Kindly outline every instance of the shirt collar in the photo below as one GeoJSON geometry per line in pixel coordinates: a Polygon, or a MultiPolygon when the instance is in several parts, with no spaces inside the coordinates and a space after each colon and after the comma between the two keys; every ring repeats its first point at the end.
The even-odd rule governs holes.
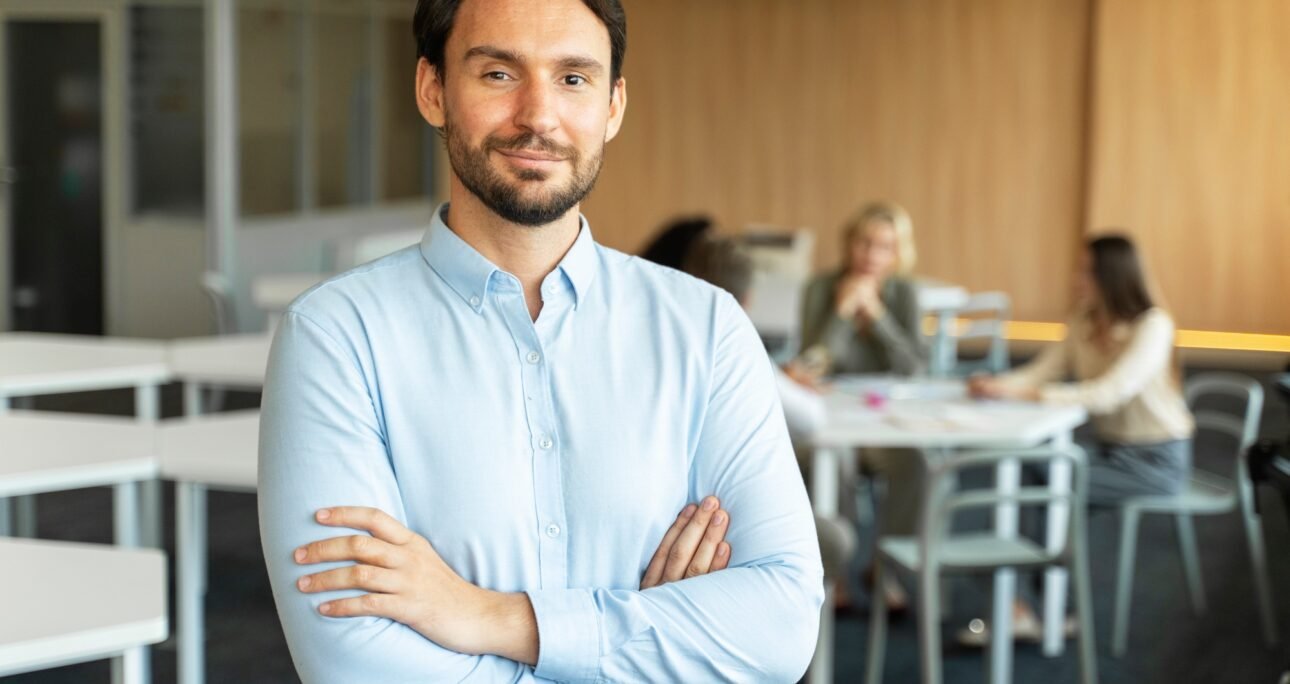
{"type": "MultiPolygon", "coordinates": [[[[449,285],[452,290],[478,312],[483,306],[492,274],[501,270],[453,232],[444,221],[449,205],[444,203],[434,211],[430,228],[423,238],[420,247],[423,256],[432,269],[449,285]]],[[[572,286],[575,298],[575,307],[585,298],[595,275],[595,245],[586,217],[581,215],[579,235],[558,266],[572,286]]]]}

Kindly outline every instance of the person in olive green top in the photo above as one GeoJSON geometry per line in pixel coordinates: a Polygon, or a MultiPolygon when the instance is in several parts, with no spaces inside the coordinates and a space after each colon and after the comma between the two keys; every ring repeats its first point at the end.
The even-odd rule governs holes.
{"type": "MultiPolygon", "coordinates": [[[[819,276],[808,285],[803,301],[802,352],[795,365],[817,374],[889,373],[916,376],[924,371],[927,359],[919,328],[921,316],[913,283],[906,277],[912,270],[916,257],[911,219],[904,209],[892,203],[877,202],[866,205],[843,227],[843,266],[837,271],[819,276]]],[[[915,533],[925,469],[920,454],[905,449],[864,449],[860,459],[863,470],[887,479],[887,494],[881,502],[880,533],[886,535],[905,535],[915,533]]],[[[890,610],[903,610],[908,601],[900,585],[890,579],[881,590],[890,610]]],[[[843,496],[843,513],[855,521],[853,498],[843,496]]],[[[854,462],[844,462],[843,482],[855,481],[854,462]]],[[[849,597],[840,591],[837,600],[841,606],[849,597]]]]}
{"type": "Polygon", "coordinates": [[[906,276],[912,269],[915,257],[910,217],[901,207],[890,203],[871,203],[862,208],[847,225],[844,232],[843,267],[837,271],[819,276],[808,285],[803,301],[802,342],[802,362],[824,373],[890,373],[912,375],[922,372],[927,361],[919,330],[920,314],[914,285],[906,276]]]}

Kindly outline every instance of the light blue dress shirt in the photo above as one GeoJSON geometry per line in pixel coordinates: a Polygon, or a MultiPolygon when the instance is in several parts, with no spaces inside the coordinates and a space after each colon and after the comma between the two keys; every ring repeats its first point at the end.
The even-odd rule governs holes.
{"type": "Polygon", "coordinates": [[[768,359],[752,326],[732,297],[698,280],[595,244],[584,218],[577,241],[542,285],[543,309],[532,322],[519,281],[496,267],[449,230],[438,210],[422,243],[340,275],[303,294],[284,315],[274,342],[262,407],[259,502],[262,539],[277,606],[297,669],[305,682],[522,681],[796,681],[814,650],[823,595],[822,572],[812,515],[788,437],[768,359]],[[457,574],[486,589],[529,594],[537,620],[540,654],[536,668],[495,656],[468,656],[442,648],[405,625],[387,619],[323,617],[315,608],[340,594],[305,595],[293,585],[300,576],[331,566],[298,566],[290,556],[297,546],[344,533],[312,521],[317,508],[358,504],[383,509],[426,538],[457,574]],[[642,573],[681,507],[714,493],[731,515],[732,560],[727,570],[640,591],[642,573]]]}

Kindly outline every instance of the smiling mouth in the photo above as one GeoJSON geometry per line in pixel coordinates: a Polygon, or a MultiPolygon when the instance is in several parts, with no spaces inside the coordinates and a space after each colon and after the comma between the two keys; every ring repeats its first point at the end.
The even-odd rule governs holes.
{"type": "Polygon", "coordinates": [[[547,154],[542,152],[522,150],[506,150],[498,149],[497,152],[507,157],[518,160],[532,162],[555,162],[564,161],[564,158],[547,154]]]}

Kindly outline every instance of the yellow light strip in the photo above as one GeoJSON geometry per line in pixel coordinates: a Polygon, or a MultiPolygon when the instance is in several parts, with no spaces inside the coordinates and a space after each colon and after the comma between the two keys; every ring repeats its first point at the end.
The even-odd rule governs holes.
{"type": "MultiPolygon", "coordinates": [[[[1285,353],[1290,354],[1290,335],[1282,335],[1193,330],[1184,329],[1177,332],[1177,344],[1180,348],[1285,353]]],[[[1066,336],[1066,327],[1063,323],[1023,321],[1008,321],[1005,336],[1010,340],[1036,342],[1057,342],[1066,336]]],[[[923,324],[928,334],[935,331],[935,320],[929,319],[923,324]]],[[[956,325],[962,325],[965,321],[956,321],[956,325]]]]}
{"type": "MultiPolygon", "coordinates": [[[[1177,332],[1177,344],[1179,348],[1290,353],[1290,336],[1280,335],[1194,330],[1183,329],[1177,332]]],[[[1011,340],[1052,342],[1061,340],[1066,335],[1066,325],[1058,323],[1012,321],[1007,324],[1006,337],[1011,340]]]]}

